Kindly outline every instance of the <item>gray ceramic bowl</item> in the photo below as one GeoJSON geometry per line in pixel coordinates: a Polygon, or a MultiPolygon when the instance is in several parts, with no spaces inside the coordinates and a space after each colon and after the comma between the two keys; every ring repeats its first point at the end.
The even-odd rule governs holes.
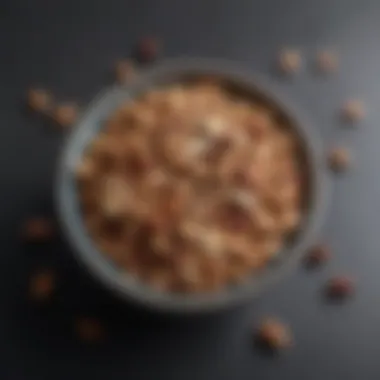
{"type": "Polygon", "coordinates": [[[188,313],[212,311],[230,306],[261,292],[293,268],[312,241],[322,221],[326,203],[326,183],[323,152],[321,141],[307,122],[269,84],[258,78],[228,63],[213,60],[191,59],[178,59],[165,62],[143,73],[137,82],[128,87],[114,87],[101,94],[90,106],[70,135],[64,148],[58,171],[56,192],[58,209],[63,228],[74,250],[76,256],[95,278],[123,299],[136,302],[153,310],[188,313]],[[189,75],[215,75],[238,87],[251,96],[257,97],[278,110],[283,117],[287,118],[302,142],[304,159],[309,181],[307,201],[301,229],[268,266],[259,273],[253,275],[243,283],[218,292],[200,295],[174,295],[157,292],[123,273],[103,254],[95,246],[88,234],[82,221],[74,175],[74,169],[91,139],[97,134],[110,114],[122,103],[158,86],[179,82],[189,75]]]}

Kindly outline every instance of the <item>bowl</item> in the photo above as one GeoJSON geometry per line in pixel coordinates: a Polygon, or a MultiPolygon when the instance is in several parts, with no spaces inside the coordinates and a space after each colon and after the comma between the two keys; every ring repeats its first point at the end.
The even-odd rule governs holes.
{"type": "Polygon", "coordinates": [[[283,96],[266,81],[230,63],[217,60],[195,59],[174,59],[162,63],[143,72],[135,83],[125,87],[115,86],[102,93],[88,108],[69,136],[63,150],[57,173],[56,189],[56,198],[60,222],[76,257],[93,276],[110,290],[124,300],[134,302],[152,310],[181,313],[200,313],[218,310],[235,305],[262,292],[296,266],[306,249],[311,245],[322,222],[326,205],[327,183],[323,151],[321,141],[316,132],[298,111],[289,104],[283,96]],[[106,255],[99,251],[87,233],[82,219],[75,178],[75,168],[88,144],[101,129],[109,116],[124,102],[130,100],[156,87],[180,82],[192,76],[216,76],[238,88],[248,95],[259,99],[275,109],[286,118],[301,142],[303,159],[308,179],[307,196],[302,223],[298,231],[269,264],[261,271],[252,275],[243,282],[214,293],[192,295],[161,293],[143,284],[119,269],[106,255]]]}

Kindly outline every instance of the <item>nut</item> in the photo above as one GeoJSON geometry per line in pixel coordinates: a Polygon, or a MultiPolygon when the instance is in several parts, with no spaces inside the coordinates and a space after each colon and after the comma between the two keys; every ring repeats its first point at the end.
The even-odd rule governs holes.
{"type": "Polygon", "coordinates": [[[34,111],[45,113],[51,108],[52,104],[52,98],[50,94],[50,93],[45,90],[36,88],[38,89],[30,89],[27,94],[27,98],[28,106],[34,111]]]}
{"type": "Polygon", "coordinates": [[[52,221],[50,219],[43,217],[33,217],[25,222],[23,229],[23,238],[28,241],[35,242],[43,242],[49,240],[53,237],[54,233],[54,229],[52,221]]]}
{"type": "Polygon", "coordinates": [[[323,264],[330,259],[331,255],[331,254],[330,250],[328,246],[322,243],[319,243],[310,249],[306,257],[306,258],[305,262],[308,267],[315,267],[319,266],[323,264]]]}
{"type": "Polygon", "coordinates": [[[129,83],[134,80],[136,76],[136,72],[135,67],[132,61],[130,60],[121,60],[116,63],[115,68],[115,73],[116,81],[120,84],[125,84],[129,83]]]}
{"type": "Polygon", "coordinates": [[[351,100],[346,101],[343,105],[341,109],[341,114],[343,121],[347,122],[348,123],[355,123],[359,122],[363,119],[365,118],[366,112],[365,106],[363,102],[360,100],[351,99],[351,100]]]}
{"type": "Polygon", "coordinates": [[[354,282],[350,277],[346,276],[336,276],[328,281],[326,288],[326,295],[333,299],[344,299],[352,295],[354,291],[354,282]]]}
{"type": "Polygon", "coordinates": [[[319,51],[316,57],[316,64],[318,71],[324,74],[328,74],[336,71],[338,67],[339,61],[339,59],[337,53],[333,51],[325,50],[319,51]]]}
{"type": "Polygon", "coordinates": [[[267,347],[271,349],[276,350],[287,348],[292,345],[293,339],[289,328],[280,321],[274,318],[266,318],[260,325],[257,332],[257,338],[260,343],[267,347]]]}
{"type": "Polygon", "coordinates": [[[159,41],[155,38],[153,37],[144,37],[138,42],[137,51],[138,58],[141,62],[145,63],[150,62],[156,59],[158,55],[160,49],[160,45],[159,41]]]}
{"type": "Polygon", "coordinates": [[[67,127],[70,126],[76,122],[78,111],[78,107],[73,103],[64,103],[55,107],[53,111],[52,116],[53,120],[58,124],[63,127],[67,127]]]}
{"type": "Polygon", "coordinates": [[[282,73],[285,74],[289,75],[294,74],[300,70],[302,64],[302,60],[300,52],[294,49],[284,49],[279,53],[278,62],[279,68],[282,73]]]}
{"type": "Polygon", "coordinates": [[[349,151],[346,148],[342,147],[337,147],[333,149],[330,151],[328,159],[329,161],[329,165],[332,170],[336,172],[341,172],[347,169],[351,163],[351,159],[349,151]]]}
{"type": "Polygon", "coordinates": [[[30,277],[29,286],[29,295],[33,300],[40,301],[44,301],[50,298],[55,290],[56,282],[55,273],[49,269],[45,269],[35,273],[30,277]]]}
{"type": "Polygon", "coordinates": [[[90,317],[81,317],[76,319],[75,324],[75,330],[76,334],[80,340],[91,343],[97,342],[103,340],[105,336],[105,331],[103,326],[100,321],[94,318],[90,317]]]}

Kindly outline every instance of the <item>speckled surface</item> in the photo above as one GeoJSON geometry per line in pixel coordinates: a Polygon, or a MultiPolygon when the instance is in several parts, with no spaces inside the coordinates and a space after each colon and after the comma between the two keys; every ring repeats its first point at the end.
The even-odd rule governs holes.
{"type": "Polygon", "coordinates": [[[380,86],[377,82],[380,54],[378,47],[380,4],[375,0],[297,0],[239,1],[215,0],[203,1],[153,0],[95,2],[88,0],[37,0],[33,2],[3,0],[0,4],[0,44],[2,51],[0,62],[0,170],[1,175],[0,200],[1,229],[0,238],[0,378],[5,379],[143,379],[283,379],[334,380],[339,378],[374,380],[380,377],[378,326],[380,315],[378,296],[380,257],[380,236],[378,226],[380,182],[376,173],[380,132],[377,121],[380,86]],[[164,318],[140,313],[111,299],[82,274],[62,241],[39,247],[25,247],[18,239],[20,220],[35,212],[52,212],[52,187],[56,161],[64,137],[24,114],[21,97],[29,85],[46,85],[62,100],[76,99],[84,105],[111,80],[111,67],[116,59],[130,52],[136,39],[143,34],[158,34],[165,42],[165,56],[195,55],[233,59],[263,75],[273,76],[273,61],[280,46],[298,46],[304,55],[304,68],[294,79],[277,81],[282,91],[307,113],[322,135],[327,147],[341,142],[351,149],[354,161],[351,170],[335,180],[333,199],[322,238],[330,244],[334,254],[328,265],[312,273],[301,269],[248,305],[227,313],[199,318],[164,318]],[[293,327],[296,343],[294,348],[277,357],[266,357],[253,348],[249,333],[255,320],[267,314],[279,316],[293,327]],[[60,279],[58,293],[49,306],[37,307],[26,299],[27,274],[40,265],[56,267],[60,279]],[[101,346],[89,347],[78,343],[71,331],[72,317],[79,314],[99,315],[109,328],[109,337],[101,346]],[[344,304],[326,304],[321,294],[321,286],[334,273],[349,273],[357,280],[355,297],[344,304]],[[347,128],[339,124],[337,110],[347,97],[361,97],[368,107],[368,118],[356,128],[347,128]],[[318,48],[330,46],[339,52],[341,63],[338,73],[328,78],[319,77],[313,70],[313,57],[318,48]]]}

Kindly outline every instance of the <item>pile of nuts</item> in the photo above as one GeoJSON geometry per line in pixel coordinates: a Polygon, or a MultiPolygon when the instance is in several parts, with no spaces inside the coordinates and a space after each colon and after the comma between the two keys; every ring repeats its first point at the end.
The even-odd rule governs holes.
{"type": "Polygon", "coordinates": [[[299,144],[290,127],[275,111],[261,104],[230,92],[221,83],[201,82],[177,85],[150,91],[135,101],[125,103],[108,120],[103,131],[91,143],[77,169],[76,175],[85,224],[96,245],[122,269],[158,290],[183,293],[213,291],[241,280],[263,267],[283,246],[287,237],[296,230],[301,220],[302,192],[302,172],[299,162],[299,144]]]}

